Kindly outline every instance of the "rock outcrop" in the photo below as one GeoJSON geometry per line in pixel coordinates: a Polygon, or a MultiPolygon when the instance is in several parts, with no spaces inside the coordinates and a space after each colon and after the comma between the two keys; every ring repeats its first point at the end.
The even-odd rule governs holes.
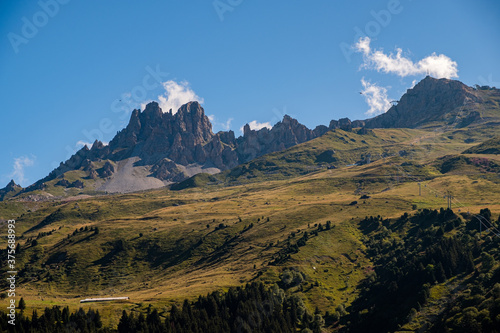
{"type": "MultiPolygon", "coordinates": [[[[408,90],[401,98],[397,105],[392,106],[386,113],[370,119],[352,121],[347,118],[331,121],[328,127],[321,125],[312,130],[287,115],[271,128],[252,130],[249,124],[244,126],[242,136],[236,137],[234,131],[222,131],[214,134],[209,120],[200,104],[194,101],[181,106],[177,112],[164,112],[156,102],[149,103],[143,111],[133,109],[128,125],[113,138],[108,145],[96,140],[90,148],[85,146],[54,170],[46,177],[25,189],[13,190],[25,192],[37,189],[43,189],[46,183],[59,177],[72,170],[84,170],[87,174],[86,179],[93,179],[99,182],[105,191],[127,187],[127,191],[134,190],[140,184],[140,189],[144,189],[161,186],[169,182],[178,182],[197,173],[203,172],[212,173],[233,168],[262,155],[283,150],[318,137],[330,130],[339,129],[349,131],[359,127],[358,134],[368,134],[371,128],[412,128],[426,126],[437,126],[443,124],[457,128],[476,123],[482,119],[477,106],[481,99],[477,91],[458,81],[426,77],[413,88],[408,90]],[[107,182],[112,182],[114,186],[106,186],[107,182]],[[96,167],[104,162],[101,168],[96,167]]],[[[81,188],[84,183],[66,184],[57,183],[64,186],[81,188]]],[[[0,193],[11,192],[12,185],[0,193]]],[[[325,160],[334,160],[333,156],[324,156],[325,160]]]]}
{"type": "Polygon", "coordinates": [[[478,114],[469,115],[474,111],[472,106],[480,100],[473,88],[467,86],[459,81],[446,79],[436,79],[428,76],[408,91],[402,96],[397,104],[392,106],[387,112],[378,116],[365,121],[366,128],[414,128],[435,122],[439,122],[454,125],[454,127],[462,126],[466,123],[469,124],[480,119],[478,114]],[[462,119],[467,119],[464,123],[462,119]]]}
{"type": "Polygon", "coordinates": [[[279,122],[270,129],[264,128],[257,131],[251,129],[247,123],[243,129],[244,135],[236,140],[236,150],[238,157],[238,164],[249,161],[259,156],[273,152],[284,150],[297,144],[305,142],[320,136],[328,131],[327,126],[319,126],[312,130],[301,124],[295,119],[285,115],[282,121],[279,122]]]}
{"type": "MultiPolygon", "coordinates": [[[[312,130],[287,115],[271,129],[252,130],[248,124],[244,126],[244,135],[236,138],[233,131],[213,133],[212,126],[199,102],[190,102],[181,106],[175,114],[171,111],[164,113],[157,102],[150,102],[143,111],[133,110],[128,125],[115,136],[108,145],[96,140],[89,149],[86,145],[40,182],[46,182],[61,176],[67,171],[80,169],[88,173],[87,179],[109,179],[120,176],[116,168],[121,160],[134,159],[134,167],[141,166],[151,171],[149,176],[167,182],[180,182],[200,170],[227,170],[261,155],[282,150],[323,135],[330,129],[322,125],[312,130]],[[98,170],[95,164],[100,161],[107,161],[98,170]],[[186,171],[193,167],[195,171],[186,171]]],[[[65,184],[66,187],[80,187],[84,184],[65,184]]]]}
{"type": "Polygon", "coordinates": [[[178,166],[177,164],[172,161],[165,158],[163,159],[152,168],[153,173],[152,175],[157,178],[161,180],[168,180],[176,182],[181,181],[187,177],[178,166]]]}
{"type": "Polygon", "coordinates": [[[70,182],[66,179],[63,178],[60,180],[56,183],[55,182],[55,186],[59,186],[66,187],[70,186],[70,182]]]}
{"type": "Polygon", "coordinates": [[[107,147],[100,148],[103,152],[101,159],[105,157],[114,160],[120,160],[128,157],[137,156],[149,162],[165,157],[184,165],[197,162],[196,155],[196,147],[206,145],[213,137],[212,126],[201,105],[197,102],[191,102],[184,105],[175,114],[171,112],[163,113],[157,102],[150,102],[143,111],[133,110],[128,126],[117,134],[107,147]]]}
{"type": "Polygon", "coordinates": [[[115,172],[115,169],[113,165],[108,161],[107,160],[103,167],[99,170],[99,173],[100,177],[104,178],[109,177],[115,172]]]}
{"type": "Polygon", "coordinates": [[[13,196],[18,193],[23,189],[21,185],[16,184],[14,180],[11,180],[4,188],[0,189],[0,201],[4,199],[5,198],[13,196]]]}

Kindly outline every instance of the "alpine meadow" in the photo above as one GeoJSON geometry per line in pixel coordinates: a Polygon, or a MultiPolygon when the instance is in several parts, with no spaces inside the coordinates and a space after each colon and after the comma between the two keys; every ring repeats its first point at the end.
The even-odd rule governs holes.
{"type": "Polygon", "coordinates": [[[386,0],[360,4],[320,1],[308,4],[235,1],[140,3],[113,0],[104,4],[56,0],[42,0],[28,4],[2,4],[2,52],[2,139],[0,177],[6,186],[0,190],[0,332],[230,333],[415,332],[500,332],[500,91],[498,57],[499,5],[490,1],[470,2],[445,0],[441,3],[386,0]]]}

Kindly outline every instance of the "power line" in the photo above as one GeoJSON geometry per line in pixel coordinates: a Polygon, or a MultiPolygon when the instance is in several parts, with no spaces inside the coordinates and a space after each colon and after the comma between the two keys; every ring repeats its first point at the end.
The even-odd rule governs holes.
{"type": "MultiPolygon", "coordinates": [[[[496,236],[500,237],[500,231],[487,219],[483,216],[479,214],[473,214],[472,216],[477,219],[480,223],[480,236],[482,231],[482,226],[486,227],[485,228],[496,236]]],[[[466,206],[453,196],[450,190],[447,190],[445,197],[447,200],[448,209],[452,210],[451,209],[454,200],[456,206],[462,208],[466,208],[466,206]]],[[[421,180],[414,176],[409,174],[399,165],[391,163],[394,167],[400,171],[402,175],[403,175],[407,178],[418,182],[419,188],[419,195],[421,195],[421,180]]],[[[435,190],[431,187],[427,187],[431,192],[438,193],[441,197],[440,191],[435,190]]]]}

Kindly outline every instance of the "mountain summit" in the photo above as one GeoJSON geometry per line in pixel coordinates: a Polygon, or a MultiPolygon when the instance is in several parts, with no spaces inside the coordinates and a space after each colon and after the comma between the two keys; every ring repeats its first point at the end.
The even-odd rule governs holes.
{"type": "Polygon", "coordinates": [[[270,129],[252,130],[249,124],[244,126],[242,136],[236,137],[232,130],[213,133],[210,121],[201,105],[196,100],[183,105],[175,112],[163,112],[157,102],[150,102],[143,110],[133,109],[128,125],[115,136],[108,145],[96,140],[90,148],[85,146],[45,177],[27,188],[21,189],[11,184],[3,190],[1,198],[35,190],[45,190],[49,185],[54,193],[69,195],[88,192],[128,192],[156,188],[184,180],[198,173],[214,174],[232,168],[266,154],[281,151],[321,136],[330,130],[340,129],[348,132],[361,127],[360,133],[366,133],[368,128],[458,128],[498,122],[499,118],[497,105],[500,101],[500,90],[487,87],[469,87],[456,80],[436,79],[428,76],[404,94],[386,113],[370,119],[352,121],[347,118],[331,121],[328,127],[323,125],[310,129],[287,115],[270,129]]]}
{"type": "Polygon", "coordinates": [[[414,128],[445,123],[458,125],[463,127],[480,118],[480,114],[475,110],[474,106],[480,99],[479,94],[472,88],[467,86],[460,81],[445,79],[436,79],[428,76],[421,81],[403,95],[400,100],[385,113],[371,119],[365,120],[365,126],[369,128],[414,128]]]}
{"type": "Polygon", "coordinates": [[[2,200],[5,198],[14,196],[22,190],[22,188],[20,185],[16,184],[14,180],[11,180],[7,185],[5,188],[0,189],[0,200],[2,200]]]}
{"type": "Polygon", "coordinates": [[[127,192],[159,187],[174,182],[178,182],[201,172],[213,174],[229,169],[262,155],[284,149],[320,136],[329,130],[326,126],[319,126],[312,131],[287,115],[271,129],[252,130],[248,124],[244,126],[244,135],[236,138],[233,131],[213,133],[212,126],[201,105],[194,101],[181,106],[177,112],[163,112],[157,102],[148,103],[143,111],[137,109],[133,110],[128,125],[113,138],[107,146],[96,140],[90,148],[85,146],[46,177],[24,190],[29,191],[44,188],[46,182],[56,179],[60,179],[55,185],[67,188],[81,188],[92,185],[97,191],[112,192],[127,192]],[[84,179],[77,184],[66,180],[65,173],[79,171],[84,179]]]}
{"type": "Polygon", "coordinates": [[[168,157],[173,160],[177,160],[182,164],[187,164],[197,162],[194,152],[196,146],[205,146],[213,137],[212,126],[201,105],[197,102],[191,102],[181,106],[177,113],[168,112],[163,113],[157,102],[150,102],[143,111],[133,110],[128,126],[117,134],[100,158],[108,158],[114,160],[119,160],[133,156],[137,156],[150,162],[159,157],[168,157]]]}

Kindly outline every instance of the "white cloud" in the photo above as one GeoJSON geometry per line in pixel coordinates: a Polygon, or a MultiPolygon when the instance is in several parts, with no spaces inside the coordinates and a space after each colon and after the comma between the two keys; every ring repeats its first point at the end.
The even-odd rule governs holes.
{"type": "Polygon", "coordinates": [[[366,101],[370,108],[365,114],[372,116],[384,113],[392,106],[388,98],[387,93],[387,89],[383,87],[380,87],[375,84],[369,82],[362,78],[361,82],[364,89],[362,93],[366,101]]]}
{"type": "Polygon", "coordinates": [[[229,130],[231,126],[231,122],[233,121],[233,118],[228,118],[226,122],[220,124],[222,128],[226,131],[228,131],[229,130]]]}
{"type": "Polygon", "coordinates": [[[22,156],[20,157],[14,158],[13,171],[10,175],[10,177],[14,179],[16,183],[23,185],[21,186],[26,186],[28,181],[28,180],[25,176],[25,167],[29,167],[34,165],[35,157],[30,158],[26,156],[22,156]]]}
{"type": "Polygon", "coordinates": [[[207,116],[212,124],[213,127],[216,128],[220,128],[225,131],[229,131],[231,127],[231,124],[234,119],[233,118],[229,118],[224,122],[218,122],[215,116],[216,115],[207,115],[207,116]]]}
{"type": "Polygon", "coordinates": [[[381,50],[375,50],[370,47],[370,37],[359,38],[359,42],[355,44],[355,49],[359,52],[363,54],[364,62],[361,68],[374,69],[380,72],[397,74],[401,77],[424,74],[430,75],[436,78],[458,78],[458,74],[457,63],[445,55],[433,53],[429,56],[415,63],[410,59],[402,55],[402,50],[396,47],[396,54],[386,54],[381,50]]]}
{"type": "MultiPolygon", "coordinates": [[[[251,130],[259,130],[263,128],[266,128],[271,129],[272,127],[270,123],[271,122],[267,122],[261,123],[256,120],[254,120],[247,124],[249,125],[251,130]]],[[[243,132],[243,130],[244,126],[241,126],[240,129],[241,132],[243,132]]]]}
{"type": "Polygon", "coordinates": [[[86,142],[82,140],[80,140],[76,143],[76,147],[82,147],[86,145],[87,145],[88,148],[91,148],[92,147],[92,143],[86,142]]]}
{"type": "MultiPolygon", "coordinates": [[[[93,143],[87,142],[82,140],[78,140],[75,146],[78,151],[81,148],[79,147],[84,147],[85,145],[90,149],[93,145],[93,143]]],[[[104,146],[110,145],[109,144],[109,142],[103,141],[102,142],[104,146]]],[[[76,154],[76,151],[75,152],[76,154]]]]}
{"type": "Polygon", "coordinates": [[[158,96],[160,106],[164,112],[168,112],[171,108],[174,115],[182,105],[192,101],[197,101],[202,104],[204,103],[204,99],[200,97],[189,87],[189,83],[185,81],[178,83],[172,80],[168,80],[170,81],[163,82],[162,85],[165,90],[163,94],[158,96]]]}
{"type": "Polygon", "coordinates": [[[367,38],[360,38],[358,42],[357,44],[356,42],[355,48],[356,48],[358,52],[362,52],[365,55],[370,53],[370,38],[366,37],[367,38]]]}

